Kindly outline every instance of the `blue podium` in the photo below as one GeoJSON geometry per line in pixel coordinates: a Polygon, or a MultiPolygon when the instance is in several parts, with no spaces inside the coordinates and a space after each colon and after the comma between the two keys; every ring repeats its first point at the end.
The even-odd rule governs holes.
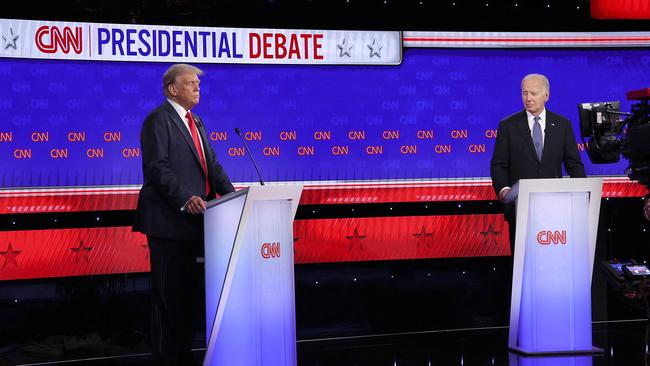
{"type": "Polygon", "coordinates": [[[210,202],[204,215],[205,233],[206,327],[207,348],[203,365],[228,366],[296,366],[296,352],[295,303],[294,295],[293,222],[303,186],[293,185],[252,186],[210,202]]]}
{"type": "Polygon", "coordinates": [[[509,349],[526,355],[596,353],[603,350],[592,347],[591,286],[602,186],[602,178],[581,178],[577,179],[543,179],[521,180],[518,185],[516,212],[517,222],[515,240],[509,337],[509,349]]]}

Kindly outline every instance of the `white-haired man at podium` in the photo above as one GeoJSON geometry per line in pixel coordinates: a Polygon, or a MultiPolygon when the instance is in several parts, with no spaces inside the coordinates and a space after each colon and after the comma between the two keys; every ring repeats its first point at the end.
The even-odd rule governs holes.
{"type": "MultiPolygon", "coordinates": [[[[586,174],[578,152],[573,130],[569,119],[545,109],[545,103],[549,100],[550,91],[549,80],[542,74],[529,74],[524,77],[521,83],[521,93],[524,109],[507,117],[500,122],[490,167],[493,186],[500,201],[504,203],[512,186],[521,179],[550,178],[562,178],[562,164],[572,178],[584,178],[586,174]]],[[[515,210],[515,203],[507,203],[504,209],[504,215],[509,224],[511,250],[514,250],[515,210]]]]}
{"type": "Polygon", "coordinates": [[[203,249],[203,213],[206,209],[206,201],[235,190],[210,145],[202,120],[190,110],[198,104],[200,94],[199,77],[203,72],[192,65],[174,64],[163,74],[163,90],[166,100],[146,117],[142,127],[140,139],[141,145],[144,183],[140,191],[133,230],[146,234],[150,252],[153,307],[152,313],[152,356],[154,364],[173,365],[190,365],[196,362],[192,358],[191,349],[195,328],[194,316],[200,296],[199,280],[200,272],[196,259],[203,249]]]}

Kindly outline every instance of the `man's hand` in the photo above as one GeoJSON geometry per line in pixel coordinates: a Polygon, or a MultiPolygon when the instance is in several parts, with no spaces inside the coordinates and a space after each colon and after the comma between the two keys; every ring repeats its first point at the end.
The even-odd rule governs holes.
{"type": "Polygon", "coordinates": [[[504,188],[499,194],[499,199],[502,203],[506,203],[505,201],[505,197],[506,197],[510,190],[510,188],[504,188]]]}
{"type": "Polygon", "coordinates": [[[201,214],[206,211],[206,206],[205,202],[201,197],[194,195],[187,202],[184,207],[185,211],[189,212],[189,213],[194,215],[201,214]]]}
{"type": "Polygon", "coordinates": [[[650,221],[650,198],[649,198],[645,200],[645,204],[643,210],[645,219],[650,221]]]}

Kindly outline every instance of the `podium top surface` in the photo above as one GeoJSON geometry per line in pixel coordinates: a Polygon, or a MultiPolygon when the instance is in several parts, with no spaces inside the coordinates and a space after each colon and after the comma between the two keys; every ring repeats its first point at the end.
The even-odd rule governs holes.
{"type": "Polygon", "coordinates": [[[595,178],[563,178],[533,179],[521,179],[519,182],[519,195],[525,192],[596,192],[602,189],[603,178],[599,177],[595,178]]]}
{"type": "Polygon", "coordinates": [[[282,185],[274,185],[254,186],[250,186],[228,194],[210,201],[205,205],[208,209],[242,196],[247,195],[253,199],[279,199],[298,200],[302,191],[302,185],[294,184],[286,184],[282,185]]]}

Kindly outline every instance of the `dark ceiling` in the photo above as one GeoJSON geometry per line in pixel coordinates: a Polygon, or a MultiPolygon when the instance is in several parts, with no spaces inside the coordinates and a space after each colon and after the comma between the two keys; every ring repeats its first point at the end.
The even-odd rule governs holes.
{"type": "Polygon", "coordinates": [[[1,17],[6,18],[94,22],[215,26],[278,28],[343,29],[489,31],[636,31],[650,29],[650,21],[607,21],[590,19],[589,0],[256,0],[224,0],[218,1],[196,0],[167,0],[163,1],[143,0],[122,1],[97,0],[51,1],[47,2],[23,1],[18,0],[3,9],[1,17]]]}

